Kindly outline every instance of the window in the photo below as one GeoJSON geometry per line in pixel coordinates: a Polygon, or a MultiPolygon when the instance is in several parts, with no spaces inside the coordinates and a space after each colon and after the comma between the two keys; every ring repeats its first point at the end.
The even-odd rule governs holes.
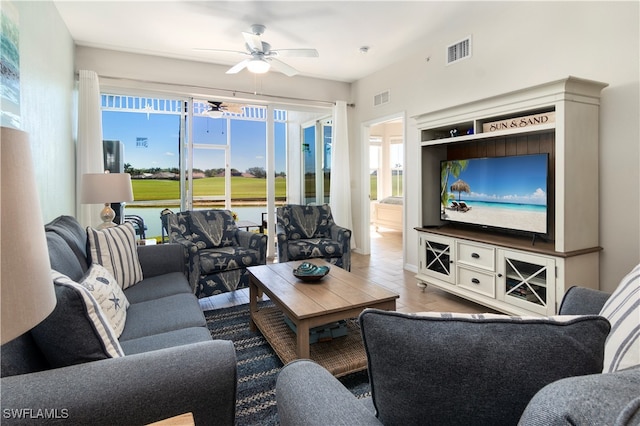
{"type": "Polygon", "coordinates": [[[378,191],[380,174],[381,160],[381,145],[379,139],[372,138],[370,141],[370,159],[369,166],[370,174],[369,172],[370,180],[370,199],[373,201],[378,200],[378,191]]]}
{"type": "Polygon", "coordinates": [[[391,195],[400,197],[403,196],[403,168],[404,148],[402,140],[391,140],[389,153],[389,157],[391,172],[391,195]]]}
{"type": "Polygon", "coordinates": [[[167,207],[173,210],[179,209],[182,197],[181,184],[181,145],[183,136],[182,132],[185,100],[160,99],[112,95],[102,95],[102,123],[105,145],[110,147],[106,152],[106,160],[116,160],[104,166],[131,174],[135,202],[127,204],[125,213],[138,215],[144,218],[148,236],[161,236],[160,212],[167,207]],[[123,155],[113,156],[113,151],[123,155]]]}
{"type": "MultiPolygon", "coordinates": [[[[259,222],[267,201],[266,172],[266,131],[267,107],[245,105],[241,113],[226,112],[217,119],[204,114],[209,107],[206,101],[175,100],[102,94],[103,139],[114,141],[122,148],[122,156],[118,159],[109,152],[109,158],[121,163],[123,171],[131,174],[135,201],[127,205],[125,214],[135,214],[144,217],[148,237],[161,236],[160,212],[167,207],[177,212],[182,208],[231,208],[243,219],[259,222]],[[193,125],[189,124],[186,112],[190,105],[193,110],[193,125]],[[193,175],[192,193],[189,192],[188,172],[190,167],[193,175]]],[[[274,130],[276,189],[275,198],[282,202],[286,201],[286,110],[274,110],[274,130]]]]}
{"type": "Polygon", "coordinates": [[[303,125],[302,134],[302,145],[303,195],[304,204],[318,204],[329,203],[331,178],[331,157],[332,135],[332,123],[330,119],[325,119],[303,125]]]}

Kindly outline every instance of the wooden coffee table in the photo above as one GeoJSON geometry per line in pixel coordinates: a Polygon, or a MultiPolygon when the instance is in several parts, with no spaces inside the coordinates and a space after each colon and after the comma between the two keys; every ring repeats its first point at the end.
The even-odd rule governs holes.
{"type": "Polygon", "coordinates": [[[250,325],[252,330],[259,329],[285,364],[295,359],[311,358],[337,376],[343,375],[366,368],[366,358],[359,329],[355,321],[348,321],[348,336],[338,337],[329,342],[321,342],[309,345],[309,330],[315,327],[325,325],[333,322],[355,318],[366,308],[376,308],[386,310],[395,310],[399,295],[365,279],[319,259],[306,260],[318,266],[330,266],[330,273],[317,283],[306,283],[293,276],[293,270],[303,261],[297,261],[256,266],[247,268],[250,275],[250,325]],[[257,299],[261,291],[267,295],[276,307],[258,309],[257,299]],[[296,325],[297,333],[293,332],[283,321],[283,313],[296,325]]]}

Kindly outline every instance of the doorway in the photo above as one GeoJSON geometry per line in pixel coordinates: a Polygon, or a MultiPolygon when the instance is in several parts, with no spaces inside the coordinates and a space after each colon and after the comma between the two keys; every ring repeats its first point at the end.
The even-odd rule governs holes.
{"type": "Polygon", "coordinates": [[[363,158],[367,158],[369,162],[363,168],[363,182],[365,198],[363,202],[363,242],[362,253],[368,255],[371,251],[371,239],[390,237],[402,239],[404,248],[405,210],[404,212],[405,191],[404,168],[406,163],[405,146],[405,115],[401,113],[368,122],[363,124],[363,158]]]}

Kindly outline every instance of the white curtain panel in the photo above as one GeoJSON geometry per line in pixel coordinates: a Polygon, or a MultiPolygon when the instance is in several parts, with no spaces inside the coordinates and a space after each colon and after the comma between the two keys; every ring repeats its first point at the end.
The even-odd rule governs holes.
{"type": "Polygon", "coordinates": [[[335,222],[339,225],[352,230],[351,249],[355,248],[355,239],[353,236],[353,227],[351,203],[351,177],[350,172],[349,149],[347,118],[347,105],[345,101],[337,101],[333,110],[333,133],[331,165],[330,205],[335,222]]]}
{"type": "Polygon", "coordinates": [[[82,204],[80,197],[83,173],[100,173],[104,171],[103,160],[102,132],[100,91],[98,77],[94,71],[80,70],[78,86],[78,121],[76,155],[76,216],[80,224],[84,226],[97,226],[100,222],[100,212],[104,206],[82,204]]]}

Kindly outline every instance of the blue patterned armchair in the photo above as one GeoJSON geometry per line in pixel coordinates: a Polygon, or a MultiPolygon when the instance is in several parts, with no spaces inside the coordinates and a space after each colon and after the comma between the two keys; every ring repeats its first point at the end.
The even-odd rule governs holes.
{"type": "Polygon", "coordinates": [[[277,208],[277,225],[276,229],[278,250],[278,262],[283,262],[316,258],[321,258],[330,263],[349,271],[351,264],[350,242],[351,236],[351,231],[334,223],[329,204],[323,205],[287,205],[277,208]]]}
{"type": "Polygon", "coordinates": [[[201,298],[248,287],[248,276],[247,267],[266,263],[267,235],[238,230],[231,211],[211,209],[188,211],[167,215],[169,239],[170,243],[179,243],[185,247],[185,258],[189,274],[189,282],[197,297],[201,298]]]}

